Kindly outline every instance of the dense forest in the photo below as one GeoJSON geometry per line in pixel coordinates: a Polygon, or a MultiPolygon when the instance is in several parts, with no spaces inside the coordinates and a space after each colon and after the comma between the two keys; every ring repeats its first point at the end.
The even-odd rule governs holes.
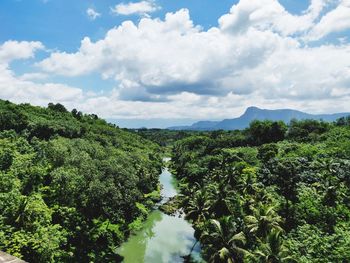
{"type": "Polygon", "coordinates": [[[196,230],[195,234],[201,243],[204,258],[210,262],[267,262],[271,263],[286,262],[350,262],[350,118],[341,118],[335,123],[309,120],[292,121],[288,126],[282,122],[262,121],[253,121],[248,129],[241,131],[219,131],[187,137],[175,143],[172,154],[172,169],[180,180],[181,192],[181,204],[188,218],[193,224],[196,230]]]}
{"type": "Polygon", "coordinates": [[[0,249],[31,262],[119,262],[118,247],[133,231],[138,230],[160,196],[159,174],[162,166],[161,158],[165,154],[171,154],[170,170],[178,177],[180,194],[164,206],[180,208],[194,227],[196,237],[201,244],[203,257],[207,262],[266,262],[270,263],[287,262],[350,262],[350,117],[340,119],[333,123],[312,120],[292,121],[288,125],[282,122],[264,121],[253,121],[246,130],[201,132],[152,129],[129,130],[121,129],[93,115],[83,114],[75,109],[70,112],[61,104],[49,104],[47,108],[35,107],[28,104],[16,105],[0,99],[0,249]]]}
{"type": "Polygon", "coordinates": [[[28,104],[16,105],[6,101],[0,101],[0,249],[31,262],[115,262],[121,259],[117,252],[117,248],[133,230],[137,229],[159,196],[158,176],[161,169],[161,159],[159,155],[159,146],[132,133],[124,131],[94,115],[85,115],[75,110],[68,112],[62,104],[49,104],[47,108],[33,107],[28,104]]]}

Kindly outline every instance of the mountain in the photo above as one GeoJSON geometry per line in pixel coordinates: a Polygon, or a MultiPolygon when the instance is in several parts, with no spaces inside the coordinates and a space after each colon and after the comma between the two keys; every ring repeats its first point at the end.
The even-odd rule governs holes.
{"type": "Polygon", "coordinates": [[[339,118],[350,115],[350,113],[323,114],[311,114],[295,110],[289,109],[281,109],[275,110],[261,109],[257,107],[248,107],[244,114],[237,118],[231,119],[227,119],[220,121],[203,121],[197,122],[189,126],[178,126],[170,127],[167,129],[176,130],[196,130],[200,131],[211,130],[228,130],[243,129],[248,127],[250,123],[254,120],[262,120],[283,121],[289,123],[293,119],[301,120],[304,119],[311,119],[329,121],[329,122],[334,121],[339,118]]]}

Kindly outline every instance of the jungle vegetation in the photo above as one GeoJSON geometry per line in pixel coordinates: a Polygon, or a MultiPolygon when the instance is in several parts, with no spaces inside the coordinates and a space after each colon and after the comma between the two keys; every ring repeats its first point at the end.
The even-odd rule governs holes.
{"type": "Polygon", "coordinates": [[[182,200],[181,205],[196,231],[195,235],[201,241],[203,256],[209,262],[265,262],[269,263],[290,262],[350,262],[350,118],[342,118],[333,123],[311,120],[293,121],[288,125],[282,122],[262,121],[253,121],[248,128],[242,131],[217,131],[206,134],[200,134],[185,138],[175,143],[172,153],[172,169],[180,181],[182,200]]]}
{"type": "Polygon", "coordinates": [[[0,99],[0,249],[31,262],[119,262],[121,258],[116,250],[130,233],[138,229],[159,198],[159,174],[162,166],[161,159],[163,152],[171,153],[172,159],[170,168],[179,180],[180,193],[177,204],[182,207],[187,219],[194,225],[196,238],[200,241],[204,258],[209,262],[265,262],[269,263],[290,262],[350,262],[350,118],[342,118],[333,123],[312,120],[292,121],[288,124],[270,121],[253,121],[247,129],[231,131],[193,132],[144,129],[129,131],[108,123],[92,114],[84,114],[76,110],[68,111],[63,105],[50,103],[47,108],[35,107],[28,104],[17,105],[0,99]]]}
{"type": "Polygon", "coordinates": [[[114,125],[108,123],[94,115],[83,114],[76,110],[69,112],[63,105],[50,103],[47,108],[35,107],[28,104],[15,105],[7,101],[0,101],[0,249],[29,262],[119,262],[120,258],[117,253],[117,248],[133,230],[139,227],[142,220],[159,197],[158,175],[161,169],[161,157],[159,153],[159,146],[137,135],[120,129],[114,125]]]}

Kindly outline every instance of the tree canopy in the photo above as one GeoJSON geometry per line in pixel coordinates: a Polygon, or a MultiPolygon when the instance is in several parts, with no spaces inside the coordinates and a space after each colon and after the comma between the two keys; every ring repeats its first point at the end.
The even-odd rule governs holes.
{"type": "Polygon", "coordinates": [[[69,112],[63,105],[50,103],[48,108],[35,107],[27,104],[16,105],[6,101],[0,101],[0,248],[13,255],[24,259],[29,262],[114,262],[121,259],[115,250],[129,234],[134,221],[143,218],[154,202],[149,196],[158,189],[158,177],[161,167],[161,159],[159,155],[159,146],[137,135],[120,129],[114,125],[110,124],[94,115],[87,115],[75,110],[69,112]]]}
{"type": "Polygon", "coordinates": [[[260,121],[253,121],[248,129],[241,131],[220,131],[196,134],[175,142],[172,152],[172,168],[179,180],[182,197],[182,207],[186,214],[187,219],[191,221],[201,242],[203,255],[208,262],[267,262],[271,263],[286,262],[348,262],[350,247],[350,217],[350,208],[348,197],[350,193],[350,128],[347,118],[343,118],[334,123],[310,120],[292,121],[288,126],[282,122],[260,121]]]}

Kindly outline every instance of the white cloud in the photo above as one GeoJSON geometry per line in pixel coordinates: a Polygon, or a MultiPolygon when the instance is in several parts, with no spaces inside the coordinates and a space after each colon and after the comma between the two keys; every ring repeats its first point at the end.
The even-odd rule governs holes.
{"type": "Polygon", "coordinates": [[[27,81],[36,80],[44,80],[48,78],[49,77],[48,74],[43,73],[39,72],[36,72],[32,73],[26,73],[22,75],[19,78],[22,80],[26,80],[24,81],[29,80],[27,81]]]}
{"type": "MultiPolygon", "coordinates": [[[[334,25],[337,21],[327,18],[341,6],[346,7],[346,1],[341,2],[330,11],[324,14],[331,6],[328,0],[313,0],[308,9],[300,15],[292,15],[275,0],[241,0],[238,4],[233,6],[229,13],[220,17],[218,26],[205,30],[193,24],[187,9],[182,9],[174,13],[167,13],[164,19],[144,17],[136,24],[127,20],[117,27],[109,30],[104,38],[94,42],[87,37],[82,40],[79,48],[76,53],[54,52],[36,65],[47,74],[80,77],[93,73],[99,73],[103,78],[115,80],[114,91],[101,94],[89,94],[73,87],[39,84],[32,82],[40,77],[32,75],[17,78],[10,72],[2,73],[2,77],[7,76],[6,85],[0,86],[0,95],[4,95],[5,89],[11,82],[34,100],[34,87],[38,88],[40,101],[46,96],[52,100],[55,96],[67,104],[88,112],[95,112],[104,117],[113,118],[175,118],[216,119],[233,117],[241,113],[245,107],[254,105],[266,108],[294,108],[311,112],[329,112],[349,111],[350,89],[350,44],[346,38],[335,44],[320,44],[309,47],[303,41],[313,35],[318,38],[335,31],[339,32],[345,28],[334,25]],[[322,36],[316,33],[321,24],[333,24],[322,36]],[[47,90],[64,90],[64,97],[47,90]]],[[[15,52],[4,51],[0,49],[0,56],[6,60],[33,57],[33,51],[20,55],[15,52]]],[[[7,93],[7,97],[12,96],[13,90],[7,93]]]]}
{"type": "Polygon", "coordinates": [[[311,31],[307,39],[313,40],[317,40],[333,32],[340,32],[345,30],[350,29],[350,0],[343,0],[336,8],[332,10],[322,17],[320,21],[311,31]]]}
{"type": "Polygon", "coordinates": [[[133,15],[131,14],[146,15],[152,13],[160,9],[160,7],[152,0],[143,0],[145,1],[136,2],[122,3],[117,5],[113,8],[111,8],[112,13],[114,13],[120,15],[133,15]]]}
{"type": "Polygon", "coordinates": [[[208,94],[227,93],[231,87],[227,85],[222,85],[224,79],[245,67],[253,67],[257,65],[277,47],[285,45],[293,47],[299,45],[296,41],[289,39],[283,40],[278,35],[271,32],[263,32],[253,29],[243,35],[235,36],[223,33],[219,28],[213,28],[208,31],[202,31],[200,27],[194,26],[190,19],[188,10],[183,9],[175,13],[166,15],[164,22],[158,19],[143,18],[137,26],[129,21],[125,22],[117,28],[110,30],[104,39],[94,43],[88,38],[83,39],[78,53],[53,53],[50,58],[44,60],[38,65],[45,71],[62,75],[75,76],[99,71],[105,78],[114,78],[119,84],[119,94],[131,100],[133,94],[144,95],[174,94],[181,91],[194,92],[200,94],[208,94]]]}
{"type": "Polygon", "coordinates": [[[45,74],[41,73],[35,73],[25,74],[18,78],[10,68],[10,63],[15,60],[22,59],[26,59],[34,57],[36,51],[44,48],[43,44],[39,42],[29,42],[25,41],[21,42],[13,41],[8,41],[0,45],[0,98],[10,100],[16,102],[30,102],[37,105],[44,105],[51,101],[59,101],[65,103],[69,103],[80,99],[84,96],[82,90],[61,84],[49,83],[42,84],[29,81],[33,79],[44,78],[45,74]]]}
{"type": "Polygon", "coordinates": [[[81,89],[70,87],[66,85],[62,84],[50,83],[38,83],[26,80],[16,77],[14,73],[9,69],[3,66],[0,66],[0,98],[10,100],[14,102],[29,102],[35,105],[45,105],[49,102],[60,102],[66,104],[70,106],[75,103],[78,103],[83,97],[83,92],[81,89]]]}
{"type": "Polygon", "coordinates": [[[298,33],[304,33],[314,26],[315,21],[330,1],[331,0],[312,0],[308,9],[301,15],[292,15],[280,4],[278,0],[241,0],[231,8],[230,13],[224,15],[219,19],[219,23],[222,30],[231,32],[232,33],[242,33],[251,28],[257,28],[261,30],[271,30],[276,31],[285,36],[292,35],[298,33]]]}
{"type": "Polygon", "coordinates": [[[102,15],[96,11],[92,8],[88,8],[86,12],[87,16],[92,20],[94,20],[102,15]]]}
{"type": "Polygon", "coordinates": [[[7,41],[1,45],[0,46],[0,64],[6,64],[14,60],[23,59],[27,59],[33,57],[36,50],[44,49],[44,48],[43,44],[39,42],[30,42],[24,41],[20,42],[16,41],[7,41]]]}
{"type": "Polygon", "coordinates": [[[229,108],[232,107],[225,102],[227,98],[239,97],[242,103],[253,98],[263,103],[278,105],[277,101],[283,101],[283,106],[288,100],[290,105],[311,105],[316,101],[330,99],[338,100],[342,97],[349,97],[350,45],[323,45],[311,48],[303,45],[302,40],[308,30],[315,27],[316,21],[327,4],[326,0],[314,0],[306,11],[300,16],[290,15],[276,0],[241,0],[237,5],[233,6],[229,14],[222,16],[219,20],[219,27],[214,27],[206,31],[194,25],[190,18],[188,10],[184,9],[166,15],[164,21],[158,19],[144,18],[137,25],[128,20],[118,27],[110,30],[104,38],[94,43],[88,37],[82,41],[79,51],[75,53],[54,53],[38,65],[45,71],[56,74],[75,76],[98,72],[105,78],[113,78],[118,85],[114,92],[114,100],[135,100],[160,106],[163,102],[169,106],[181,99],[186,104],[187,115],[203,113],[203,109],[208,101],[215,101],[212,111],[220,103],[229,108]],[[197,109],[190,112],[188,102],[194,99],[197,109]],[[202,104],[197,96],[205,98],[202,104]],[[298,36],[293,35],[299,32],[298,36]]]}

